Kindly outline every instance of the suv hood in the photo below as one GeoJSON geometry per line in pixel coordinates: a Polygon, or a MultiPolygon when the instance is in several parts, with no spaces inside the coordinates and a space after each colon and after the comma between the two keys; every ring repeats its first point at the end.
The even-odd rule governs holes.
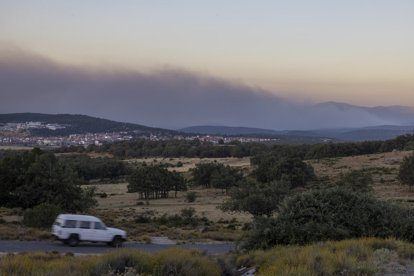
{"type": "Polygon", "coordinates": [[[107,231],[111,231],[109,232],[120,235],[123,237],[126,237],[126,231],[122,230],[117,228],[107,227],[107,231]]]}

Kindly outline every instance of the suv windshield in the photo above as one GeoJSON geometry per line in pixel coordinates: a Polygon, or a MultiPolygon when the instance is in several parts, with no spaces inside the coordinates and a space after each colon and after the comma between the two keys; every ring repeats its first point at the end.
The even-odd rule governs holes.
{"type": "Polygon", "coordinates": [[[101,222],[95,222],[95,224],[94,229],[105,230],[106,230],[106,226],[101,222]]]}

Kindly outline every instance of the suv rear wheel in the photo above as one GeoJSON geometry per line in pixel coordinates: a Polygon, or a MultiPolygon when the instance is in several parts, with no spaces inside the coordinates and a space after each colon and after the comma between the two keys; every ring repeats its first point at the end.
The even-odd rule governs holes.
{"type": "Polygon", "coordinates": [[[78,235],[72,234],[71,234],[67,241],[67,244],[73,247],[77,246],[79,244],[79,240],[78,235]]]}

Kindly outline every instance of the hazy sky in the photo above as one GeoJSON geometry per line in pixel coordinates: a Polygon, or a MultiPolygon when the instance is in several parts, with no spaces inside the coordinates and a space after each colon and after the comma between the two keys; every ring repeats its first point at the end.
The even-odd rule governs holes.
{"type": "MultiPolygon", "coordinates": [[[[283,1],[221,0],[198,1],[194,0],[158,1],[125,0],[121,1],[105,0],[37,0],[30,1],[0,0],[0,58],[9,62],[24,62],[23,58],[16,58],[16,52],[21,52],[22,56],[41,56],[50,62],[80,69],[135,72],[139,74],[150,74],[164,70],[182,70],[192,74],[215,77],[248,88],[261,96],[269,94],[302,102],[340,101],[372,106],[398,104],[414,106],[414,0],[287,0],[283,1]]],[[[0,93],[6,93],[0,83],[0,93]]]]}

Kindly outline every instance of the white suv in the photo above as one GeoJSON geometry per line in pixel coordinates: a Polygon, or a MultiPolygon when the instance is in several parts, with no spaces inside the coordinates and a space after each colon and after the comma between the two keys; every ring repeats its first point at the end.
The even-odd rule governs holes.
{"type": "Polygon", "coordinates": [[[76,246],[81,241],[100,242],[104,242],[115,247],[121,247],[123,242],[126,240],[127,236],[126,231],[114,228],[106,227],[104,223],[97,217],[86,215],[64,214],[60,214],[56,219],[52,227],[52,235],[58,239],[71,246],[76,246]]]}

